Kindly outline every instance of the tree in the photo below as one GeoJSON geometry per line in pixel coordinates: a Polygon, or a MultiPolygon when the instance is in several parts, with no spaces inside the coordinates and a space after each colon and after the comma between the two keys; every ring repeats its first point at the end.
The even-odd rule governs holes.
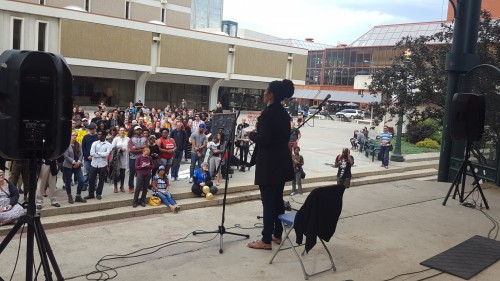
{"type": "MultiPolygon", "coordinates": [[[[371,94],[382,94],[382,102],[373,105],[375,117],[381,118],[387,113],[392,117],[403,112],[408,120],[417,121],[432,118],[442,121],[445,103],[447,75],[445,69],[446,54],[450,51],[453,34],[453,25],[449,23],[444,23],[441,31],[431,36],[415,38],[409,37],[404,38],[396,44],[396,49],[400,50],[400,54],[394,58],[391,66],[376,71],[373,75],[373,79],[369,88],[371,94]]],[[[484,140],[486,142],[493,142],[497,147],[500,139],[500,100],[499,89],[500,75],[491,69],[479,69],[469,75],[463,82],[472,83],[473,92],[486,94],[487,106],[484,140]]],[[[490,13],[482,10],[479,29],[477,51],[482,64],[500,65],[500,21],[492,19],[490,13]]]]}

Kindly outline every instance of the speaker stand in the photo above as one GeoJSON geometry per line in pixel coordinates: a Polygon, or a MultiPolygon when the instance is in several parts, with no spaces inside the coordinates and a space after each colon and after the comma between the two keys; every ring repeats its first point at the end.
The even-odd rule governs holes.
{"type": "Polygon", "coordinates": [[[29,188],[28,197],[29,195],[27,213],[23,215],[0,244],[0,255],[18,231],[25,223],[28,225],[27,240],[26,263],[26,281],[33,281],[34,257],[34,238],[36,238],[37,245],[41,260],[41,264],[45,275],[45,280],[54,281],[50,268],[50,264],[52,264],[57,280],[64,280],[53,253],[42,225],[39,214],[36,213],[36,204],[35,204],[37,177],[37,162],[35,156],[29,160],[30,175],[28,188],[29,188]]]}
{"type": "Polygon", "coordinates": [[[486,209],[489,209],[489,206],[481,187],[478,178],[471,161],[469,160],[472,143],[469,139],[467,142],[465,156],[456,175],[442,204],[445,205],[453,189],[454,189],[454,193],[452,198],[455,199],[458,193],[460,204],[463,204],[466,199],[477,189],[480,193],[482,199],[485,205],[486,209]],[[465,181],[467,174],[469,168],[474,180],[474,187],[464,198],[465,192],[465,181]],[[461,183],[461,189],[458,188],[461,183]]]}

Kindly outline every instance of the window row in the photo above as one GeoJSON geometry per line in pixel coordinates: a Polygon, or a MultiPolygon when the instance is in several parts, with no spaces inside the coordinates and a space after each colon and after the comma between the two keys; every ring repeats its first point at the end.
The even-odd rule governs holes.
{"type": "MultiPolygon", "coordinates": [[[[10,44],[9,48],[19,50],[25,49],[24,43],[24,37],[25,23],[23,18],[11,17],[10,38],[10,44]]],[[[48,40],[49,32],[49,23],[45,21],[38,21],[37,19],[36,24],[35,36],[36,48],[37,51],[48,51],[48,46],[49,38],[48,40]]]]}

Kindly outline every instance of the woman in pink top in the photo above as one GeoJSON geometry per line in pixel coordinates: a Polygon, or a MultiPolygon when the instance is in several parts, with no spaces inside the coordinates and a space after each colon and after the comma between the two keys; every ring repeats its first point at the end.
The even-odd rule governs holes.
{"type": "Polygon", "coordinates": [[[142,206],[145,207],[146,205],[146,199],[148,188],[150,182],[153,165],[153,161],[150,156],[150,149],[147,147],[145,147],[141,156],[137,157],[135,163],[136,175],[137,175],[136,179],[136,183],[134,195],[133,207],[136,208],[139,202],[138,200],[139,194],[142,190],[141,200],[140,201],[142,206]]]}

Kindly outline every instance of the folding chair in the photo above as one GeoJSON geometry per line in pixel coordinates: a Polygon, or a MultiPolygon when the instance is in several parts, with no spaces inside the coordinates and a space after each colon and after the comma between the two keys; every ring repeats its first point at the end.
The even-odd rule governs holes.
{"type": "MultiPolygon", "coordinates": [[[[279,216],[284,228],[288,227],[283,238],[281,243],[271,259],[269,263],[271,264],[280,251],[292,249],[301,264],[305,280],[312,276],[332,270],[336,272],[336,268],[332,256],[325,243],[332,237],[335,231],[337,223],[341,213],[343,196],[345,189],[344,185],[334,185],[325,187],[318,188],[312,191],[301,208],[298,212],[294,211],[279,216]],[[324,270],[313,273],[308,273],[301,257],[305,255],[306,251],[314,246],[317,237],[326,251],[329,257],[331,263],[330,267],[324,270]],[[313,238],[313,233],[304,233],[307,237],[306,244],[298,245],[290,239],[290,232],[298,227],[303,227],[301,222],[305,222],[310,227],[319,229],[318,233],[313,238]],[[296,248],[300,246],[306,246],[300,256],[296,248]],[[286,240],[290,243],[291,247],[282,248],[286,240]],[[316,221],[315,218],[320,218],[326,216],[326,220],[316,221]],[[325,226],[329,230],[327,235],[324,230],[325,226]],[[302,221],[295,219],[300,216],[302,221]],[[311,242],[312,245],[307,245],[311,242]]],[[[302,233],[300,235],[296,240],[302,241],[302,233]]]]}

